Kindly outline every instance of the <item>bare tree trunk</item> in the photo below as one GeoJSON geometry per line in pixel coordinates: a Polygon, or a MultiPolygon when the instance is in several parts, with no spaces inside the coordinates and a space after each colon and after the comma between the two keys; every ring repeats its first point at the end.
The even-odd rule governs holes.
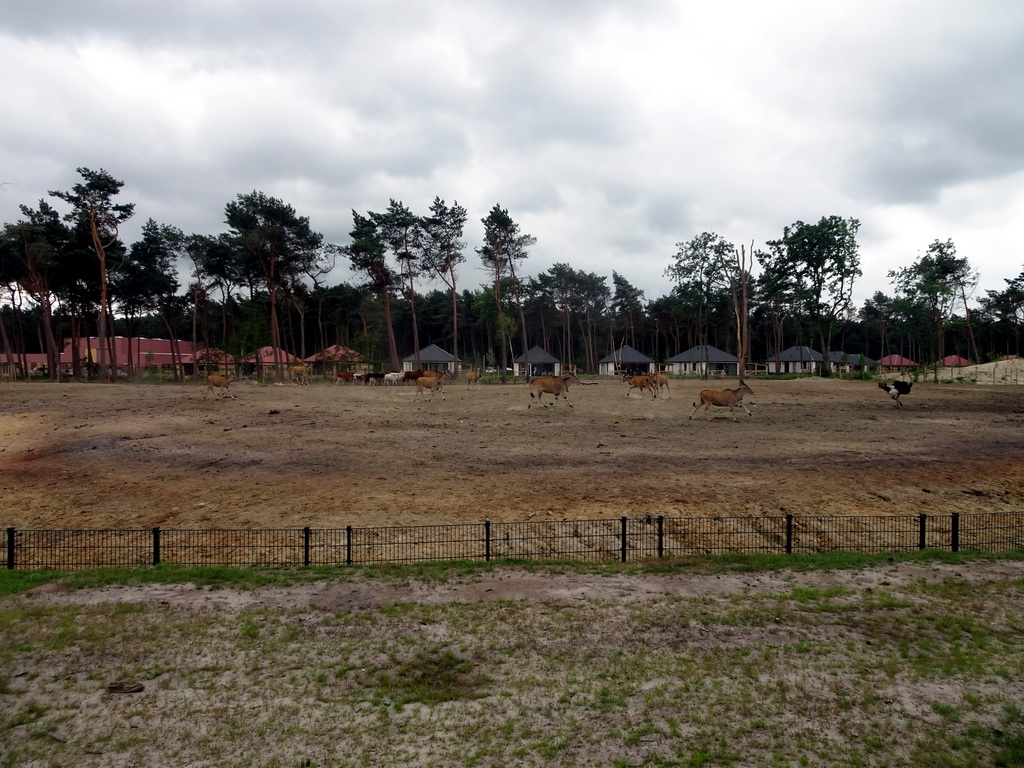
{"type": "Polygon", "coordinates": [[[192,329],[191,335],[192,339],[193,376],[198,375],[198,363],[197,358],[198,346],[197,342],[198,338],[197,331],[199,282],[197,279],[193,286],[193,304],[192,329]]]}
{"type": "MultiPolygon", "coordinates": [[[[412,324],[414,355],[414,369],[420,369],[420,345],[418,331],[418,326],[415,297],[414,282],[411,267],[408,274],[409,285],[408,293],[412,324]]],[[[401,366],[392,367],[392,370],[400,370],[401,366]]],[[[452,377],[457,376],[457,365],[456,370],[452,377]]]]}
{"type": "Polygon", "coordinates": [[[0,341],[3,345],[5,357],[7,361],[8,369],[11,380],[15,380],[17,370],[12,347],[8,336],[6,324],[3,319],[2,313],[0,313],[0,341]]]}
{"type": "Polygon", "coordinates": [[[459,345],[458,316],[458,300],[456,285],[456,275],[454,265],[450,265],[452,305],[453,339],[453,348],[452,352],[456,359],[456,367],[460,358],[459,345]]]}
{"type": "Polygon", "coordinates": [[[130,377],[134,377],[135,373],[134,361],[137,356],[132,354],[132,337],[130,321],[127,315],[125,316],[126,330],[127,364],[127,370],[130,377]]]}
{"type": "Polygon", "coordinates": [[[60,350],[57,345],[54,333],[51,302],[49,295],[45,295],[41,303],[43,335],[46,347],[49,380],[53,382],[59,381],[60,371],[60,350]]]}
{"type": "Polygon", "coordinates": [[[165,326],[167,327],[171,350],[172,364],[176,381],[181,382],[184,380],[184,373],[181,361],[181,356],[180,345],[173,328],[170,318],[165,317],[165,326]]]}
{"type": "Polygon", "coordinates": [[[397,344],[391,317],[390,297],[386,288],[381,292],[384,315],[384,318],[387,334],[389,349],[389,356],[390,370],[395,371],[402,369],[397,350],[397,344]]]}
{"type": "Polygon", "coordinates": [[[109,305],[106,263],[106,247],[101,240],[96,219],[95,211],[90,211],[88,221],[93,244],[100,264],[100,303],[97,326],[97,337],[99,376],[101,382],[106,383],[110,382],[110,372],[108,367],[107,346],[107,325],[109,305]]]}

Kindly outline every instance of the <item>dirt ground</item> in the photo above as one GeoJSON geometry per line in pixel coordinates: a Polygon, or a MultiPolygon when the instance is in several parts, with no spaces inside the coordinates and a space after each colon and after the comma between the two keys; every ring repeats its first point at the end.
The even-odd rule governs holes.
{"type": "Polygon", "coordinates": [[[874,382],[826,380],[750,381],[753,417],[739,411],[734,424],[727,409],[689,419],[697,392],[709,384],[694,380],[672,380],[670,397],[626,396],[625,384],[609,380],[571,387],[571,406],[532,407],[525,384],[487,385],[470,391],[460,378],[430,402],[412,387],[336,386],[321,382],[305,387],[233,383],[234,399],[208,397],[202,385],[4,383],[0,388],[0,525],[23,528],[176,527],[334,527],[657,515],[676,516],[930,514],[1024,509],[1024,386],[917,382],[900,411],[874,382]]]}

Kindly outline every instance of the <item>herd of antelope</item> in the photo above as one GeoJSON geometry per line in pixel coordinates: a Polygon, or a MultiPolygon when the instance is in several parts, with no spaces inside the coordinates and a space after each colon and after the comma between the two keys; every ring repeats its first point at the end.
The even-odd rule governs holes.
{"type": "MultiPolygon", "coordinates": [[[[384,374],[354,374],[350,372],[338,372],[335,377],[335,384],[353,383],[360,380],[365,384],[399,384],[411,381],[415,384],[418,396],[429,393],[428,403],[437,393],[445,400],[444,383],[452,377],[448,372],[419,370],[384,374]]],[[[570,384],[581,382],[573,373],[558,376],[533,378],[528,381],[530,400],[528,410],[534,404],[534,400],[545,408],[556,405],[561,397],[572,408],[568,393],[570,384]],[[543,402],[543,395],[552,395],[553,401],[543,402]]],[[[744,395],[754,395],[752,389],[740,378],[738,387],[731,389],[701,391],[690,415],[690,420],[702,406],[708,419],[711,407],[728,407],[734,421],[736,421],[735,408],[740,405],[749,417],[753,415],[743,402],[744,395]]],[[[671,399],[668,375],[664,374],[634,375],[625,374],[622,379],[628,386],[626,393],[628,399],[635,388],[641,396],[648,390],[653,400],[663,395],[671,399]]],[[[211,393],[236,399],[230,388],[234,374],[220,375],[214,374],[206,377],[205,400],[211,393]]],[[[292,385],[310,385],[311,368],[306,365],[296,365],[289,369],[292,385]]],[[[480,388],[480,373],[475,369],[467,373],[467,389],[480,388]]]]}

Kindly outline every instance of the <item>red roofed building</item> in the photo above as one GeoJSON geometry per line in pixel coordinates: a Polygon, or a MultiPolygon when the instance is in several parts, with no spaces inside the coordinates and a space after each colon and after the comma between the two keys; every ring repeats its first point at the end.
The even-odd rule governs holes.
{"type": "Polygon", "coordinates": [[[937,362],[937,365],[944,367],[958,367],[967,366],[972,364],[969,360],[957,355],[949,355],[937,362]]]}
{"type": "Polygon", "coordinates": [[[365,372],[371,370],[362,354],[343,345],[335,344],[324,349],[319,352],[304,358],[304,362],[312,364],[314,372],[319,375],[326,375],[340,371],[365,372]]]}
{"type": "Polygon", "coordinates": [[[918,364],[914,361],[899,355],[889,355],[880,359],[877,364],[882,371],[899,370],[904,370],[910,368],[917,367],[918,364]]]}
{"type": "Polygon", "coordinates": [[[365,359],[363,355],[345,346],[336,344],[326,348],[320,352],[305,358],[306,362],[324,361],[333,362],[343,362],[354,363],[361,362],[365,359]]]}
{"type": "Polygon", "coordinates": [[[197,362],[201,364],[225,362],[229,364],[234,362],[234,357],[230,354],[217,348],[204,348],[200,347],[194,355],[191,354],[183,356],[182,361],[188,363],[197,362]]]}
{"type": "Polygon", "coordinates": [[[226,370],[234,364],[234,356],[217,348],[201,348],[194,354],[183,355],[181,362],[190,367],[189,369],[194,376],[201,367],[207,373],[214,372],[222,369],[226,370]]]}
{"type": "MultiPolygon", "coordinates": [[[[112,366],[116,360],[117,370],[127,371],[130,367],[135,370],[157,367],[173,368],[181,363],[184,357],[193,353],[192,343],[188,341],[177,341],[177,358],[175,355],[170,340],[139,337],[128,337],[118,336],[108,340],[113,346],[113,354],[108,356],[108,361],[112,366]]],[[[98,362],[98,337],[76,339],[80,358],[84,361],[98,362]]],[[[70,364],[72,356],[72,339],[65,339],[60,362],[70,364]]]]}
{"type": "Polygon", "coordinates": [[[275,348],[271,346],[265,346],[260,348],[255,352],[248,355],[240,359],[238,362],[263,365],[273,365],[277,362],[289,364],[298,363],[302,362],[295,356],[282,349],[278,348],[275,355],[275,348]]]}

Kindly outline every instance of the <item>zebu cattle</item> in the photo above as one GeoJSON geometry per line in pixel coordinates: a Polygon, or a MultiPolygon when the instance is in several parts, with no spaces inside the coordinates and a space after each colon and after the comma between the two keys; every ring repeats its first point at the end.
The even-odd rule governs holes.
{"type": "Polygon", "coordinates": [[[351,372],[346,371],[342,372],[336,372],[335,377],[335,384],[348,383],[353,382],[355,375],[351,372]]]}
{"type": "Polygon", "coordinates": [[[311,372],[310,366],[306,365],[295,365],[290,368],[291,381],[292,385],[309,385],[309,379],[311,372]]]}
{"type": "Polygon", "coordinates": [[[479,371],[474,370],[467,373],[467,389],[469,389],[475,384],[479,390],[480,384],[481,375],[479,371]]]}
{"type": "Polygon", "coordinates": [[[385,374],[377,372],[371,372],[364,374],[364,385],[382,385],[385,374]]]}
{"type": "Polygon", "coordinates": [[[714,390],[704,390],[700,392],[698,401],[694,403],[694,409],[689,418],[692,420],[693,416],[700,407],[704,407],[706,416],[710,419],[710,406],[730,407],[734,422],[737,421],[735,414],[735,406],[739,404],[750,417],[754,414],[742,403],[744,394],[754,394],[747,384],[741,379],[737,388],[718,391],[714,390]]]}
{"type": "Polygon", "coordinates": [[[430,402],[435,394],[439,392],[442,396],[442,400],[446,400],[444,393],[443,386],[444,382],[449,378],[449,374],[445,371],[436,376],[421,376],[416,381],[418,396],[425,390],[429,390],[431,395],[427,402],[430,402]]]}
{"type": "MultiPolygon", "coordinates": [[[[554,396],[554,401],[551,405],[556,405],[559,397],[565,397],[567,403],[571,409],[573,405],[568,399],[568,386],[571,381],[579,381],[573,374],[560,376],[532,379],[529,383],[531,401],[527,409],[532,407],[534,397],[541,404],[542,394],[550,394],[554,396]]],[[[543,407],[549,407],[544,402],[543,407]]]]}
{"type": "Polygon", "coordinates": [[[650,375],[635,375],[624,377],[624,380],[630,385],[626,395],[627,399],[634,388],[639,389],[642,397],[644,389],[649,389],[652,393],[652,399],[657,398],[657,389],[654,380],[654,376],[650,375]]]}
{"type": "Polygon", "coordinates": [[[208,375],[206,378],[207,387],[204,396],[205,400],[212,391],[218,390],[218,397],[224,396],[225,394],[233,399],[237,398],[229,391],[229,386],[235,375],[231,373],[225,375],[208,375]]]}
{"type": "Polygon", "coordinates": [[[396,386],[404,381],[404,374],[401,372],[389,372],[384,375],[383,384],[387,386],[396,386]]]}

